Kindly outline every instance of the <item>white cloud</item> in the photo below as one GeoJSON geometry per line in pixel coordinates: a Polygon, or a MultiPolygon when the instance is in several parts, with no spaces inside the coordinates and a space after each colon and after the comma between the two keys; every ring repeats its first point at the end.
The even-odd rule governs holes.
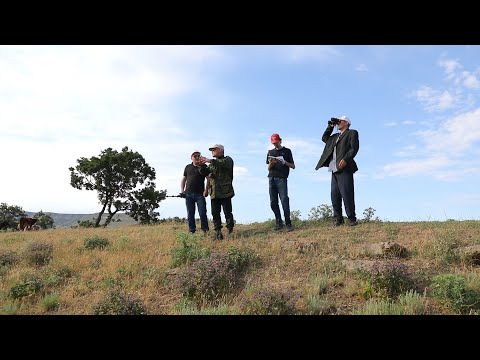
{"type": "Polygon", "coordinates": [[[396,155],[405,157],[409,156],[415,158],[411,160],[389,164],[383,167],[385,174],[389,176],[423,174],[433,176],[440,180],[449,180],[456,179],[470,172],[474,169],[478,169],[479,160],[475,157],[470,156],[469,153],[480,140],[480,107],[475,110],[455,116],[440,124],[437,129],[417,131],[415,135],[419,138],[421,144],[415,147],[397,152],[396,155]]]}
{"type": "Polygon", "coordinates": [[[449,79],[453,79],[455,76],[455,72],[457,69],[461,69],[462,66],[460,64],[457,59],[439,59],[438,63],[444,70],[447,75],[448,80],[449,79]]]}
{"type": "Polygon", "coordinates": [[[385,123],[384,126],[389,127],[393,127],[397,125],[397,123],[395,122],[391,122],[389,123],[385,123]]]}
{"type": "Polygon", "coordinates": [[[368,69],[366,65],[364,64],[360,64],[356,66],[355,70],[361,72],[368,72],[368,69]]]}
{"type": "Polygon", "coordinates": [[[422,86],[417,90],[412,93],[417,99],[418,101],[422,103],[426,111],[430,112],[441,111],[445,110],[454,106],[456,99],[456,97],[446,90],[442,92],[438,90],[434,90],[433,88],[426,86],[422,86]]]}
{"type": "Polygon", "coordinates": [[[465,71],[464,76],[463,85],[468,88],[471,89],[479,89],[480,87],[480,82],[476,77],[476,76],[470,73],[466,72],[465,71]]]}
{"type": "Polygon", "coordinates": [[[405,121],[403,121],[402,124],[405,125],[413,125],[417,123],[415,121],[407,120],[405,121]]]}
{"type": "Polygon", "coordinates": [[[148,163],[157,170],[157,188],[173,191],[178,189],[183,169],[190,159],[174,149],[192,149],[209,144],[198,144],[195,134],[181,127],[172,107],[178,99],[194,91],[207,92],[213,78],[204,79],[205,69],[223,64],[226,60],[219,47],[201,46],[0,46],[0,118],[7,119],[0,133],[0,154],[15,153],[1,162],[16,175],[0,177],[2,201],[20,206],[29,211],[69,212],[73,209],[78,212],[98,212],[96,193],[77,190],[70,186],[68,167],[75,166],[77,158],[97,155],[109,146],[118,151],[125,146],[143,155],[148,163]],[[46,204],[45,194],[50,194],[46,204]]]}

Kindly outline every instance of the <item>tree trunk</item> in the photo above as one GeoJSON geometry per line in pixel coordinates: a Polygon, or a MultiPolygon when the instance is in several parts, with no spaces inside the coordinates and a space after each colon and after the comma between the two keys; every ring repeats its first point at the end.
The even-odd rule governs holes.
{"type": "Polygon", "coordinates": [[[118,209],[116,209],[112,214],[111,209],[111,203],[108,208],[108,211],[109,215],[106,220],[103,226],[103,227],[107,227],[111,221],[111,220],[113,217],[118,211],[118,209]]]}
{"type": "Polygon", "coordinates": [[[105,210],[107,204],[105,203],[101,211],[98,216],[95,224],[95,228],[100,226],[99,225],[99,224],[103,215],[105,211],[105,210]]]}

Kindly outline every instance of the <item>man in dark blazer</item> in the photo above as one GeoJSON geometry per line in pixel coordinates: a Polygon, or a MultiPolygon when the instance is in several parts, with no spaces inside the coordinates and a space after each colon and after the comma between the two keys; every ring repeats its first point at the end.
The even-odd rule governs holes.
{"type": "Polygon", "coordinates": [[[356,130],[350,129],[351,121],[347,116],[344,115],[338,119],[338,133],[331,135],[335,126],[333,122],[329,121],[328,126],[322,137],[322,141],[326,143],[324,150],[315,170],[317,170],[322,167],[327,167],[332,174],[331,183],[331,198],[335,221],[334,224],[338,226],[344,223],[342,212],[342,198],[345,207],[345,211],[351,227],[358,224],[355,211],[354,188],[353,174],[359,169],[354,159],[359,149],[359,136],[356,130]]]}

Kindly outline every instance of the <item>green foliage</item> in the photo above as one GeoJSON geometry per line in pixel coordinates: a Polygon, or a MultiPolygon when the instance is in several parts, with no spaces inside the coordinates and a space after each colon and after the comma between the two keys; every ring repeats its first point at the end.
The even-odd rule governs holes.
{"type": "Polygon", "coordinates": [[[390,261],[386,262],[375,262],[372,268],[371,272],[365,274],[367,281],[364,285],[364,296],[376,294],[376,295],[390,297],[394,297],[403,292],[410,290],[414,285],[406,266],[400,262],[396,261],[390,261]]]}
{"type": "Polygon", "coordinates": [[[49,215],[42,212],[44,211],[41,211],[37,213],[32,217],[39,219],[38,220],[36,224],[37,225],[38,225],[43,229],[50,229],[55,228],[53,218],[49,215]]]}
{"type": "Polygon", "coordinates": [[[141,300],[133,296],[134,295],[127,294],[119,290],[114,290],[107,295],[105,299],[104,299],[94,306],[93,311],[94,315],[147,315],[147,309],[141,300]]]}
{"type": "Polygon", "coordinates": [[[30,265],[34,265],[41,266],[48,264],[53,257],[53,244],[39,243],[34,242],[29,244],[24,251],[23,256],[27,261],[30,265]]]}
{"type": "Polygon", "coordinates": [[[124,211],[133,218],[143,224],[147,224],[158,221],[159,213],[154,211],[159,207],[159,202],[165,199],[166,191],[155,191],[156,186],[154,181],[156,176],[155,169],[149,166],[142,155],[124,147],[121,152],[108,148],[102,151],[98,157],[94,156],[89,159],[83,157],[77,160],[78,166],[69,168],[71,175],[71,186],[80,190],[84,189],[97,192],[98,201],[103,206],[94,225],[98,227],[102,216],[106,209],[109,215],[102,226],[107,226],[115,214],[119,211],[124,211]]]}
{"type": "Polygon", "coordinates": [[[44,286],[43,282],[38,277],[30,275],[26,275],[22,282],[16,284],[11,287],[9,291],[8,296],[14,300],[32,296],[40,292],[44,286]]]}
{"type": "Polygon", "coordinates": [[[321,298],[318,294],[311,294],[307,296],[307,314],[314,315],[324,315],[335,314],[337,310],[334,302],[330,300],[321,298]]]}
{"type": "Polygon", "coordinates": [[[240,250],[234,247],[230,247],[228,252],[211,253],[207,258],[200,258],[187,268],[182,270],[176,279],[176,284],[180,289],[185,298],[199,304],[216,302],[221,301],[223,297],[239,283],[240,278],[249,265],[257,259],[251,250],[240,250]]]}
{"type": "Polygon", "coordinates": [[[438,298],[446,302],[456,310],[467,314],[470,309],[478,307],[480,299],[480,294],[476,291],[467,287],[466,279],[462,276],[453,274],[436,275],[432,280],[431,286],[433,295],[438,298]]]}
{"type": "Polygon", "coordinates": [[[404,294],[400,295],[397,302],[387,299],[380,300],[376,299],[371,299],[352,313],[355,315],[422,315],[427,314],[426,298],[413,291],[409,291],[404,294]]]}
{"type": "Polygon", "coordinates": [[[301,211],[299,210],[292,210],[290,213],[290,217],[292,222],[296,222],[301,221],[301,211]]]}
{"type": "Polygon", "coordinates": [[[84,239],[84,245],[85,249],[89,250],[98,249],[102,250],[108,246],[110,245],[110,243],[108,239],[100,237],[96,235],[96,236],[89,238],[84,239]]]}
{"type": "Polygon", "coordinates": [[[47,311],[53,311],[57,310],[60,304],[59,300],[59,296],[56,294],[47,294],[42,300],[42,305],[45,309],[47,311]]]}
{"type": "Polygon", "coordinates": [[[57,286],[65,284],[68,280],[74,276],[74,272],[73,271],[70,267],[66,266],[63,266],[59,268],[51,268],[47,270],[44,279],[45,277],[45,283],[50,286],[57,286]]]}
{"type": "Polygon", "coordinates": [[[16,252],[7,250],[5,251],[1,251],[0,254],[0,267],[13,267],[18,261],[19,260],[16,252]]]}
{"type": "Polygon", "coordinates": [[[313,221],[328,221],[333,219],[333,206],[325,204],[322,204],[322,205],[315,207],[311,209],[308,216],[308,220],[313,221]]]}
{"type": "Polygon", "coordinates": [[[252,249],[248,249],[242,250],[237,248],[231,245],[228,250],[228,254],[230,266],[238,273],[245,271],[250,265],[258,261],[258,257],[257,257],[252,249]]]}
{"type": "Polygon", "coordinates": [[[190,264],[199,259],[207,257],[210,255],[210,250],[200,244],[201,238],[195,234],[185,233],[179,233],[176,235],[177,241],[177,247],[175,247],[171,250],[172,258],[172,267],[177,267],[184,264],[190,264]]]}
{"type": "Polygon", "coordinates": [[[91,228],[95,227],[95,222],[91,220],[82,220],[84,221],[77,220],[77,224],[79,224],[75,227],[84,228],[91,228]]]}
{"type": "Polygon", "coordinates": [[[370,207],[366,209],[365,209],[363,213],[364,216],[362,220],[360,221],[367,223],[365,222],[370,222],[374,221],[377,222],[381,222],[381,221],[378,217],[374,218],[373,218],[376,211],[376,210],[371,207],[370,207]]]}
{"type": "Polygon", "coordinates": [[[22,207],[13,205],[11,206],[5,203],[0,203],[0,229],[16,229],[18,222],[20,217],[28,215],[23,211],[22,207]]]}
{"type": "Polygon", "coordinates": [[[242,310],[242,313],[250,315],[287,315],[295,313],[295,309],[293,297],[290,291],[281,291],[267,287],[264,287],[260,289],[255,289],[248,293],[242,298],[240,306],[242,310]]]}
{"type": "Polygon", "coordinates": [[[217,306],[212,307],[210,306],[198,308],[198,306],[187,299],[182,298],[179,304],[175,306],[175,313],[179,315],[232,315],[236,314],[235,309],[230,308],[228,305],[221,303],[217,306]]]}

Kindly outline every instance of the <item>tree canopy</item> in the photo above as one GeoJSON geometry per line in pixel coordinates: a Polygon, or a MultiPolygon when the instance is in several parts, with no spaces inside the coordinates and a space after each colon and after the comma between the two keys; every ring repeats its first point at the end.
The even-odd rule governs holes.
{"type": "Polygon", "coordinates": [[[48,229],[55,228],[54,221],[52,217],[49,215],[42,212],[44,211],[40,211],[33,216],[33,217],[38,219],[37,223],[36,224],[40,226],[43,229],[48,229]]]}
{"type": "Polygon", "coordinates": [[[11,206],[5,203],[0,203],[0,229],[16,229],[18,222],[20,217],[27,216],[22,207],[13,205],[11,206]]]}
{"type": "Polygon", "coordinates": [[[95,227],[99,226],[102,217],[107,209],[109,215],[102,226],[107,226],[117,212],[123,211],[137,221],[146,224],[158,221],[159,213],[154,211],[159,207],[159,202],[165,199],[166,191],[158,191],[154,181],[156,176],[155,169],[149,166],[142,155],[131,150],[126,145],[120,153],[110,148],[103,150],[98,157],[94,156],[89,159],[83,157],[77,160],[77,166],[69,168],[71,175],[71,186],[75,188],[97,191],[97,198],[103,206],[96,220],[95,227]]]}

